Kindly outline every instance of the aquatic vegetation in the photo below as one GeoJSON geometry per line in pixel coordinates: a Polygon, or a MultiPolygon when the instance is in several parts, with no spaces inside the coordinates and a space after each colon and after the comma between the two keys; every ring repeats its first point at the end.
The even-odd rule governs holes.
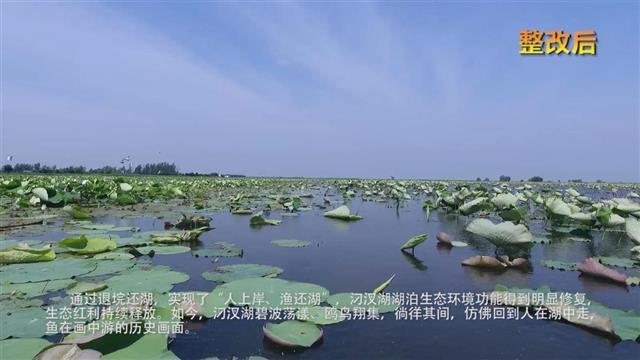
{"type": "Polygon", "coordinates": [[[301,240],[287,239],[283,239],[281,240],[275,240],[271,241],[271,243],[277,246],[284,247],[290,247],[294,248],[301,247],[306,247],[312,244],[310,243],[312,242],[301,240]]]}
{"type": "Polygon", "coordinates": [[[265,336],[272,341],[279,345],[287,347],[294,347],[298,346],[305,347],[310,347],[321,338],[323,333],[321,329],[312,323],[293,320],[289,320],[278,324],[267,323],[263,329],[265,336]]]}
{"type": "Polygon", "coordinates": [[[19,244],[19,245],[6,249],[0,250],[0,264],[30,263],[35,262],[53,261],[56,257],[55,251],[50,246],[46,246],[40,249],[32,248],[26,244],[19,244]]]}
{"type": "Polygon", "coordinates": [[[58,246],[68,249],[75,253],[83,255],[90,254],[96,254],[113,250],[117,248],[117,244],[112,240],[108,239],[96,238],[88,238],[83,235],[78,238],[68,238],[61,241],[58,246]]]}
{"type": "MultiPolygon", "coordinates": [[[[458,281],[471,280],[474,288],[490,288],[500,281],[553,281],[555,276],[565,281],[602,282],[601,297],[610,288],[621,291],[610,296],[636,296],[640,282],[640,184],[499,183],[495,182],[331,179],[270,179],[194,177],[40,176],[0,176],[0,299],[2,338],[19,337],[0,341],[0,351],[19,351],[27,356],[76,356],[85,350],[87,356],[102,354],[103,358],[176,358],[170,349],[184,345],[168,345],[173,335],[126,336],[126,344],[121,345],[108,335],[68,334],[56,346],[38,337],[44,335],[46,305],[68,303],[74,294],[104,294],[110,292],[152,292],[156,301],[155,310],[166,315],[170,308],[195,311],[196,320],[180,314],[196,340],[199,327],[226,327],[222,314],[242,313],[245,309],[277,311],[287,310],[285,317],[267,324],[263,330],[268,341],[300,351],[320,342],[323,326],[343,327],[346,320],[360,315],[389,314],[399,309],[394,287],[417,292],[429,288],[434,281],[420,281],[436,274],[458,281]],[[204,301],[195,305],[169,299],[174,288],[180,296],[202,296],[204,301]],[[301,294],[308,302],[291,302],[290,294],[301,294]],[[295,280],[315,281],[324,275],[341,280],[318,280],[318,285],[295,280]],[[416,246],[424,247],[425,257],[413,257],[416,246]],[[399,247],[398,231],[410,238],[399,247]],[[427,242],[428,234],[436,234],[437,244],[427,242]],[[265,232],[270,232],[275,241],[264,241],[265,232]],[[260,294],[259,301],[245,295],[260,294]],[[210,232],[213,217],[217,230],[210,232]],[[478,268],[462,269],[460,263],[478,268]],[[392,223],[381,221],[390,215],[392,223]],[[271,246],[298,248],[289,250],[271,246]]],[[[638,312],[612,309],[591,302],[595,317],[589,322],[571,315],[572,308],[545,306],[549,312],[561,314],[565,321],[627,340],[637,339],[638,312]]],[[[550,290],[496,288],[496,292],[509,290],[520,292],[550,290]]],[[[334,341],[324,341],[323,347],[335,346],[334,341]]]]}
{"type": "Polygon", "coordinates": [[[208,280],[223,283],[247,278],[268,277],[276,277],[284,271],[281,268],[272,266],[255,264],[236,264],[232,265],[221,266],[212,272],[205,272],[201,275],[208,280]]]}
{"type": "Polygon", "coordinates": [[[475,219],[467,226],[466,231],[467,231],[485,238],[496,245],[522,244],[532,242],[532,236],[528,229],[523,224],[516,225],[511,222],[503,222],[496,225],[487,219],[475,219]]]}
{"type": "Polygon", "coordinates": [[[413,252],[414,248],[427,240],[429,235],[427,234],[422,234],[413,237],[408,240],[402,245],[400,249],[404,251],[405,250],[412,250],[413,252]]]}
{"type": "Polygon", "coordinates": [[[354,221],[361,220],[363,217],[356,215],[352,215],[349,208],[345,204],[335,209],[325,212],[324,215],[326,217],[346,221],[354,221]]]}
{"type": "Polygon", "coordinates": [[[254,227],[258,227],[266,225],[271,225],[273,226],[278,225],[283,221],[279,220],[274,220],[265,218],[262,211],[260,211],[252,216],[250,220],[250,225],[254,227]]]}

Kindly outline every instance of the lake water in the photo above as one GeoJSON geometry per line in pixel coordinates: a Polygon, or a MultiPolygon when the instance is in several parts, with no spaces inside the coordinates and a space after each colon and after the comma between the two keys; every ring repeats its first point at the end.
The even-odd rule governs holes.
{"type": "MultiPolygon", "coordinates": [[[[392,275],[397,274],[387,292],[474,293],[490,291],[499,283],[510,287],[535,288],[548,284],[554,291],[583,292],[590,299],[614,308],[640,311],[640,287],[628,288],[582,276],[578,272],[551,270],[540,265],[540,260],[549,259],[579,262],[588,257],[598,255],[628,257],[628,249],[633,245],[618,233],[609,234],[601,241],[601,234],[593,233],[593,242],[582,242],[553,236],[550,244],[537,244],[531,249],[530,258],[533,268],[530,273],[512,269],[499,273],[461,266],[461,261],[473,255],[494,255],[495,247],[486,241],[463,231],[467,219],[434,211],[427,223],[419,201],[411,201],[399,209],[378,203],[354,201],[349,204],[351,211],[365,217],[360,221],[347,223],[322,217],[322,210],[303,211],[298,217],[282,217],[282,225],[250,228],[249,217],[222,212],[211,213],[215,229],[201,236],[202,243],[197,248],[213,248],[216,241],[231,242],[245,249],[243,258],[221,258],[216,264],[209,258],[195,258],[189,253],[174,255],[156,255],[153,261],[191,275],[190,281],[176,285],[174,291],[211,291],[216,284],[202,278],[201,273],[226,264],[253,263],[282,267],[284,271],[279,278],[318,284],[334,292],[369,292],[392,275]],[[414,259],[398,249],[408,238],[423,233],[431,234],[429,240],[416,248],[414,259]],[[456,240],[467,241],[470,247],[449,249],[438,246],[434,235],[441,231],[449,232],[456,240]],[[270,240],[295,239],[311,241],[312,245],[305,248],[284,248],[271,245],[270,240]]],[[[393,313],[387,313],[382,321],[352,320],[324,327],[323,341],[304,351],[287,351],[265,340],[262,331],[265,321],[229,320],[210,320],[186,324],[190,334],[178,335],[169,348],[182,359],[246,357],[256,355],[272,358],[321,359],[413,359],[417,358],[494,359],[625,359],[640,358],[640,344],[628,341],[620,342],[598,333],[563,322],[544,320],[465,320],[462,306],[451,309],[454,320],[395,320],[393,313]]],[[[162,230],[163,221],[149,219],[117,220],[118,225],[135,225],[145,230],[162,230]]],[[[269,218],[280,219],[279,213],[273,212],[269,218]]],[[[625,273],[634,274],[638,271],[625,269],[625,273]]]]}

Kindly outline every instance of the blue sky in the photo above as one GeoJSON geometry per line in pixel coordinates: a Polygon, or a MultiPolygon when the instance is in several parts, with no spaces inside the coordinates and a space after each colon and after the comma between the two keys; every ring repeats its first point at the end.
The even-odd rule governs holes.
{"type": "Polygon", "coordinates": [[[121,157],[129,154],[134,162],[174,161],[184,171],[215,171],[263,176],[292,176],[469,179],[509,175],[516,179],[538,175],[548,179],[640,181],[640,41],[639,2],[535,2],[289,3],[174,2],[20,3],[2,2],[2,160],[11,154],[16,162],[37,162],[61,165],[81,164],[89,167],[118,164],[121,157]],[[519,31],[526,29],[577,31],[598,31],[598,56],[526,57],[519,56],[519,31]]]}

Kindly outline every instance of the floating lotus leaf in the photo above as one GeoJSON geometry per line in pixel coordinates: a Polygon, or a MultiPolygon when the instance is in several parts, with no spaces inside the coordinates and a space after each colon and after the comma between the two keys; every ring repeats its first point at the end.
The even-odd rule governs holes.
{"type": "Polygon", "coordinates": [[[594,257],[602,264],[608,266],[614,266],[618,267],[627,268],[637,267],[638,263],[631,259],[615,257],[610,257],[601,256],[597,257],[594,257]]]}
{"type": "Polygon", "coordinates": [[[401,246],[401,250],[409,249],[413,249],[420,244],[424,242],[428,239],[429,234],[422,234],[413,237],[406,242],[401,246]]]}
{"type": "Polygon", "coordinates": [[[578,263],[549,260],[544,260],[540,262],[544,266],[548,268],[563,271],[577,271],[579,266],[579,264],[578,263]]]}
{"type": "Polygon", "coordinates": [[[115,241],[118,247],[131,246],[135,246],[151,244],[152,242],[151,238],[148,236],[133,236],[135,237],[127,238],[122,238],[116,237],[111,240],[115,241]]]}
{"type": "Polygon", "coordinates": [[[626,219],[625,227],[625,231],[628,237],[636,244],[640,245],[640,221],[637,220],[631,217],[630,217],[626,219]]]}
{"type": "Polygon", "coordinates": [[[193,251],[192,254],[197,257],[241,257],[243,254],[243,249],[235,246],[236,245],[224,242],[216,242],[217,249],[204,249],[193,251]]]}
{"type": "Polygon", "coordinates": [[[329,291],[318,285],[307,283],[296,282],[273,278],[267,278],[261,277],[237,280],[223,284],[215,288],[205,300],[205,307],[211,308],[214,305],[224,304],[227,300],[231,299],[231,304],[238,306],[263,307],[268,309],[279,308],[289,308],[296,309],[302,307],[314,306],[325,300],[329,295],[329,291]],[[285,294],[296,295],[304,299],[303,304],[299,301],[290,303],[283,299],[285,294]],[[263,301],[258,302],[253,295],[259,293],[263,294],[263,301]]]}
{"type": "Polygon", "coordinates": [[[282,346],[289,347],[310,347],[322,337],[323,332],[319,327],[312,323],[293,320],[289,320],[278,324],[268,323],[264,326],[263,331],[266,337],[275,343],[282,346]]]}
{"type": "Polygon", "coordinates": [[[133,270],[117,275],[105,280],[109,293],[125,292],[154,292],[163,293],[171,290],[175,284],[187,281],[190,277],[184,273],[173,271],[166,267],[152,267],[151,269],[145,270],[133,270]]]}
{"type": "Polygon", "coordinates": [[[56,257],[55,251],[49,246],[39,249],[32,248],[28,245],[24,244],[19,244],[19,245],[0,251],[0,264],[13,264],[22,263],[45,262],[54,260],[56,257]]]}
{"type": "Polygon", "coordinates": [[[351,215],[350,213],[350,209],[345,205],[343,205],[333,210],[325,212],[324,215],[326,217],[336,219],[347,221],[355,221],[360,220],[363,218],[361,216],[355,215],[351,215]]]}
{"type": "Polygon", "coordinates": [[[43,309],[39,307],[7,310],[6,309],[0,310],[0,339],[5,339],[10,337],[19,338],[36,338],[44,336],[46,333],[47,312],[43,309]]]}
{"type": "Polygon", "coordinates": [[[223,313],[228,306],[234,304],[229,304],[229,299],[224,297],[229,295],[229,290],[220,286],[218,286],[210,293],[204,298],[204,302],[202,308],[202,313],[206,318],[216,317],[223,313]]]}
{"type": "Polygon", "coordinates": [[[511,222],[504,222],[497,224],[493,224],[489,219],[475,219],[467,226],[466,230],[472,233],[483,237],[496,245],[517,244],[528,243],[532,242],[532,235],[524,225],[516,225],[511,222]]]}
{"type": "Polygon", "coordinates": [[[275,277],[282,273],[284,270],[278,267],[255,264],[236,264],[232,265],[221,266],[212,272],[206,272],[201,275],[206,279],[212,281],[220,282],[224,283],[247,278],[268,277],[275,277]]]}
{"type": "Polygon", "coordinates": [[[43,301],[40,299],[25,299],[21,297],[17,297],[15,294],[10,296],[4,296],[0,297],[0,308],[8,311],[14,309],[18,309],[32,307],[40,307],[44,305],[43,301]]]}
{"type": "Polygon", "coordinates": [[[273,220],[264,218],[262,210],[252,216],[250,220],[250,225],[256,227],[256,226],[273,225],[278,225],[283,221],[279,220],[273,220]]]}
{"type": "Polygon", "coordinates": [[[346,319],[346,315],[337,309],[332,307],[320,306],[314,306],[310,307],[305,307],[301,308],[296,312],[296,316],[297,320],[310,322],[319,325],[326,325],[335,324],[341,322],[346,319]]]}
{"type": "Polygon", "coordinates": [[[134,258],[135,257],[131,254],[124,252],[106,252],[108,253],[103,253],[95,255],[93,258],[97,260],[129,260],[134,258]]]}
{"type": "Polygon", "coordinates": [[[57,280],[23,283],[9,284],[0,284],[0,294],[19,294],[23,297],[30,298],[44,295],[50,292],[58,291],[69,287],[75,283],[75,281],[70,279],[61,279],[57,280]]]}
{"type": "Polygon", "coordinates": [[[308,241],[298,240],[284,239],[282,240],[274,240],[270,242],[273,244],[282,247],[306,247],[312,244],[308,241]]]}
{"type": "Polygon", "coordinates": [[[117,248],[117,244],[113,240],[101,238],[88,238],[83,235],[78,238],[68,238],[61,241],[58,245],[63,248],[66,248],[77,254],[95,254],[113,250],[117,248]]]}
{"type": "Polygon", "coordinates": [[[154,251],[156,255],[170,255],[184,253],[188,252],[192,249],[186,246],[176,245],[168,245],[164,246],[160,245],[155,245],[151,246],[145,246],[136,248],[136,250],[143,254],[148,254],[152,251],[154,251]]]}
{"type": "Polygon", "coordinates": [[[329,296],[326,301],[333,307],[341,310],[344,309],[351,311],[358,310],[363,310],[372,313],[377,313],[381,314],[396,311],[399,306],[392,297],[379,294],[367,293],[340,293],[329,296]]]}
{"type": "Polygon", "coordinates": [[[373,292],[375,294],[382,293],[390,284],[393,280],[395,278],[396,274],[393,274],[390,278],[374,289],[373,292]]]}
{"type": "Polygon", "coordinates": [[[9,339],[0,341],[0,354],[3,359],[18,360],[31,360],[44,348],[51,345],[49,341],[39,338],[17,338],[15,339],[9,339]]]}
{"type": "Polygon", "coordinates": [[[45,349],[36,356],[34,360],[56,360],[60,359],[69,360],[98,360],[101,358],[102,354],[96,350],[88,349],[83,350],[75,344],[58,344],[45,349]]]}
{"type": "Polygon", "coordinates": [[[105,260],[103,261],[99,261],[97,262],[95,270],[87,274],[82,275],[82,277],[93,277],[100,276],[117,273],[127,270],[133,267],[136,263],[135,261],[127,260],[105,260]]]}
{"type": "MultiPolygon", "coordinates": [[[[199,320],[204,316],[205,316],[203,308],[203,301],[209,294],[209,292],[189,291],[191,292],[173,292],[155,295],[154,299],[156,302],[156,307],[166,309],[181,309],[183,314],[183,319],[192,320],[199,320]]],[[[169,315],[169,320],[172,320],[172,315],[169,315]]],[[[168,310],[170,311],[172,314],[172,310],[168,310]]]]}
{"type": "Polygon", "coordinates": [[[166,360],[179,360],[179,358],[172,352],[167,349],[167,342],[168,336],[164,334],[146,334],[132,344],[125,348],[105,355],[100,360],[124,360],[143,359],[166,360]]]}
{"type": "Polygon", "coordinates": [[[78,282],[73,286],[67,289],[67,293],[72,294],[85,294],[98,292],[103,290],[107,288],[107,284],[102,282],[78,282]]]}
{"type": "Polygon", "coordinates": [[[95,260],[71,259],[60,259],[55,261],[43,263],[21,264],[15,264],[4,266],[0,268],[0,282],[5,283],[16,283],[37,282],[49,280],[67,279],[86,274],[95,270],[97,265],[95,260]]]}

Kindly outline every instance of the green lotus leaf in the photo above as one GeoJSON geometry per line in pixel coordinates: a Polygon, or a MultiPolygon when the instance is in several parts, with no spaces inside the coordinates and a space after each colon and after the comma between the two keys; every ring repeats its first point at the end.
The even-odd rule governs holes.
{"type": "Polygon", "coordinates": [[[61,279],[57,280],[23,283],[9,284],[0,284],[0,294],[19,294],[23,297],[30,298],[44,295],[50,292],[58,291],[69,287],[75,283],[75,281],[70,279],[61,279]]]}
{"type": "Polygon", "coordinates": [[[375,294],[381,293],[390,285],[394,278],[395,278],[396,274],[393,274],[390,278],[374,289],[373,292],[375,294]]]}
{"type": "Polygon", "coordinates": [[[424,242],[428,239],[429,234],[420,234],[422,235],[418,235],[411,238],[401,246],[401,250],[409,249],[413,249],[420,244],[424,242]]]}
{"type": "Polygon", "coordinates": [[[102,282],[77,282],[76,284],[66,290],[68,294],[85,294],[98,292],[103,290],[107,288],[107,284],[102,282]]]}
{"type": "Polygon", "coordinates": [[[569,216],[572,212],[570,206],[559,197],[550,197],[545,200],[544,205],[548,214],[552,217],[560,218],[569,216]]]}
{"type": "Polygon", "coordinates": [[[132,344],[123,349],[105,355],[100,359],[105,360],[126,360],[143,359],[166,360],[180,360],[174,353],[168,350],[167,346],[168,336],[165,334],[146,334],[132,344]]]}
{"type": "Polygon", "coordinates": [[[510,193],[503,193],[495,196],[491,199],[491,202],[497,209],[502,210],[515,207],[520,198],[510,193]]]}
{"type": "Polygon", "coordinates": [[[613,266],[627,268],[637,267],[638,263],[633,260],[625,258],[600,256],[595,258],[602,264],[608,266],[613,266]]]}
{"type": "Polygon", "coordinates": [[[267,219],[263,216],[263,212],[261,211],[252,216],[250,220],[250,226],[254,227],[258,227],[266,225],[278,225],[283,221],[279,220],[275,220],[267,219]]]}
{"type": "Polygon", "coordinates": [[[625,231],[628,237],[636,244],[640,245],[640,221],[636,219],[630,217],[626,219],[625,227],[625,231]]]}
{"type": "Polygon", "coordinates": [[[134,258],[135,257],[131,254],[124,252],[107,252],[105,253],[98,254],[93,257],[93,258],[97,260],[129,260],[134,258]]]}
{"type": "Polygon", "coordinates": [[[212,281],[224,283],[247,278],[268,277],[275,277],[282,273],[284,270],[278,267],[255,264],[235,264],[233,265],[220,266],[214,272],[205,272],[201,275],[206,279],[212,281]]]}
{"type": "Polygon", "coordinates": [[[322,337],[323,332],[319,327],[312,323],[293,320],[289,320],[278,324],[268,323],[264,326],[263,330],[266,337],[279,345],[287,347],[310,347],[322,337]]]}
{"type": "Polygon", "coordinates": [[[0,341],[0,354],[3,359],[20,360],[31,360],[41,351],[46,347],[52,344],[47,340],[39,338],[17,338],[15,339],[9,339],[0,341]]]}
{"type": "Polygon", "coordinates": [[[564,271],[577,271],[580,264],[572,262],[567,262],[551,260],[544,260],[540,262],[542,263],[541,264],[546,267],[552,269],[564,271]]]}
{"type": "Polygon", "coordinates": [[[274,240],[270,242],[273,244],[282,247],[291,247],[295,248],[300,247],[306,247],[312,244],[308,241],[299,240],[285,239],[282,240],[274,240]]]}
{"type": "Polygon", "coordinates": [[[125,272],[105,280],[109,292],[114,293],[121,292],[125,293],[130,292],[154,292],[161,293],[170,291],[175,284],[184,282],[188,280],[189,276],[184,273],[173,271],[166,267],[153,267],[146,270],[135,269],[125,272]]]}
{"type": "Polygon", "coordinates": [[[38,338],[44,336],[46,333],[47,312],[43,309],[39,307],[31,307],[27,308],[10,310],[4,309],[0,310],[0,339],[5,339],[10,337],[19,338],[38,338]]]}
{"type": "Polygon", "coordinates": [[[97,265],[95,260],[71,259],[60,259],[50,262],[26,264],[14,264],[0,267],[0,282],[5,283],[17,283],[38,282],[48,280],[68,279],[95,271],[97,265]]]}
{"type": "Polygon", "coordinates": [[[101,276],[109,274],[119,273],[123,271],[127,270],[133,267],[136,263],[135,261],[125,260],[117,260],[115,259],[113,260],[98,261],[94,270],[87,274],[82,275],[82,277],[92,277],[101,276]]]}
{"type": "Polygon", "coordinates": [[[117,245],[115,241],[109,239],[99,238],[88,238],[83,235],[78,238],[67,238],[61,241],[58,245],[63,248],[66,248],[73,252],[77,254],[96,254],[113,250],[117,248],[117,245]]]}
{"type": "Polygon", "coordinates": [[[22,294],[16,294],[18,295],[2,296],[0,299],[0,308],[7,311],[11,310],[32,307],[40,307],[44,305],[44,302],[40,299],[28,299],[22,298],[22,294]]]}
{"type": "Polygon", "coordinates": [[[296,313],[296,318],[297,320],[310,322],[319,325],[326,325],[335,324],[341,322],[346,319],[346,315],[337,309],[332,307],[322,306],[314,306],[310,307],[304,307],[299,309],[296,313]]]}
{"type": "Polygon", "coordinates": [[[466,216],[470,215],[483,209],[483,207],[488,198],[485,197],[480,197],[465,203],[461,205],[458,209],[460,213],[466,216]]]}
{"type": "Polygon", "coordinates": [[[145,246],[136,248],[140,253],[144,254],[148,254],[152,251],[154,251],[156,255],[171,255],[189,252],[191,250],[188,246],[174,245],[165,245],[167,246],[159,245],[151,245],[149,246],[145,246]]]}
{"type": "Polygon", "coordinates": [[[32,189],[31,192],[33,195],[43,201],[47,201],[49,198],[48,193],[46,189],[41,187],[39,187],[32,189]]]}
{"type": "Polygon", "coordinates": [[[324,215],[326,217],[336,219],[347,221],[355,221],[360,220],[363,218],[361,216],[355,215],[351,215],[350,213],[350,209],[345,205],[343,205],[333,210],[325,212],[324,215]]]}
{"type": "Polygon", "coordinates": [[[511,222],[503,222],[496,225],[487,219],[474,219],[467,227],[465,230],[485,238],[496,245],[529,243],[532,242],[532,235],[524,225],[516,225],[511,222]]]}
{"type": "Polygon", "coordinates": [[[44,262],[53,261],[56,257],[55,251],[50,246],[46,246],[40,249],[32,248],[28,245],[24,244],[19,244],[19,245],[0,251],[0,264],[10,264],[25,263],[44,262]]]}
{"type": "Polygon", "coordinates": [[[96,360],[100,359],[102,354],[96,350],[88,349],[82,349],[75,344],[57,344],[46,348],[36,356],[36,360],[50,360],[54,359],[77,360],[96,360]]]}
{"type": "Polygon", "coordinates": [[[325,300],[329,295],[329,291],[321,286],[313,284],[289,281],[283,279],[259,277],[236,280],[221,285],[215,288],[212,292],[205,300],[205,305],[209,302],[212,304],[224,302],[230,299],[232,305],[240,306],[259,307],[263,307],[269,309],[279,308],[280,309],[287,308],[296,309],[302,307],[314,306],[325,300]],[[287,301],[284,297],[288,294],[291,295],[296,294],[304,301],[287,301]],[[263,295],[260,300],[253,295],[258,294],[263,295]]]}

